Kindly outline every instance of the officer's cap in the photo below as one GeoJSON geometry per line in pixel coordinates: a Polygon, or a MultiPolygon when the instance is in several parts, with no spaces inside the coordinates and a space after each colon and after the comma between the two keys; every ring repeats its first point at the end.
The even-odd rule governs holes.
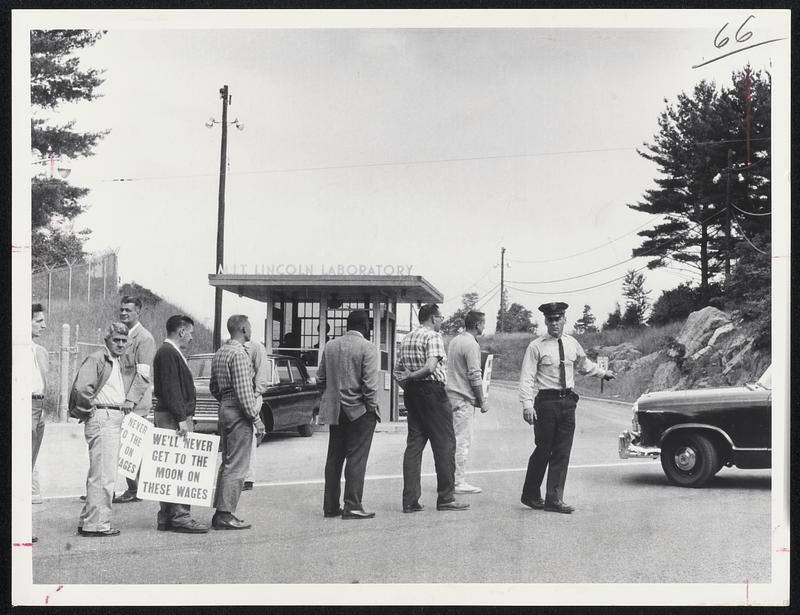
{"type": "Polygon", "coordinates": [[[568,307],[568,304],[561,302],[551,302],[540,305],[538,309],[547,317],[559,317],[563,315],[568,307]]]}

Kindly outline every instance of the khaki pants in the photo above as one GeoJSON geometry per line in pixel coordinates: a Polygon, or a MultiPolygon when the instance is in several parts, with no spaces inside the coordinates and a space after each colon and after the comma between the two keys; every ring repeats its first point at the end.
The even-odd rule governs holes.
{"type": "Polygon", "coordinates": [[[474,433],[474,420],[476,412],[475,407],[461,397],[449,396],[450,401],[453,408],[453,423],[456,440],[455,461],[455,485],[467,482],[465,477],[467,460],[474,433]]]}
{"type": "Polygon", "coordinates": [[[120,431],[124,413],[120,410],[97,408],[85,424],[85,436],[89,449],[89,468],[86,485],[86,500],[80,515],[79,527],[86,531],[103,531],[111,528],[111,518],[112,502],[117,472],[118,456],[120,445],[120,431]]]}
{"type": "Polygon", "coordinates": [[[253,435],[253,423],[240,409],[238,402],[231,400],[224,400],[220,403],[219,414],[219,424],[222,452],[222,461],[218,474],[214,505],[218,512],[224,512],[235,513],[240,498],[244,480],[249,468],[253,435]]]}

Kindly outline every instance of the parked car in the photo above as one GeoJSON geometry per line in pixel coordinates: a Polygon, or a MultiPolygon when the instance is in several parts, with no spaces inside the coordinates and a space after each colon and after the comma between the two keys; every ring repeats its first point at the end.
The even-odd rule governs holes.
{"type": "Polygon", "coordinates": [[[631,429],[622,432],[618,439],[619,456],[623,459],[634,458],[660,458],[662,467],[669,481],[676,485],[688,487],[702,487],[724,466],[751,469],[771,467],[771,380],[769,367],[757,382],[737,387],[658,392],[644,394],[634,403],[631,429]]]}
{"type": "MultiPolygon", "coordinates": [[[[312,436],[319,411],[321,393],[317,390],[315,378],[309,376],[306,368],[298,358],[282,355],[268,355],[267,379],[270,384],[263,398],[261,416],[267,432],[295,429],[304,437],[312,436]]],[[[194,378],[196,391],[195,428],[197,432],[218,433],[218,402],[211,394],[209,388],[211,369],[212,353],[190,355],[187,361],[194,378]]]]}

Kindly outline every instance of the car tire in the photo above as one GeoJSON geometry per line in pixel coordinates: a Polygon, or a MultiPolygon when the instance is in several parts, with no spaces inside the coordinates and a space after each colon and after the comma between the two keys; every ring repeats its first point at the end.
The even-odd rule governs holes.
{"type": "Polygon", "coordinates": [[[699,433],[688,432],[674,434],[668,438],[662,446],[660,458],[662,467],[669,481],[675,485],[694,488],[702,487],[712,478],[721,467],[719,462],[720,456],[713,443],[710,439],[699,433]]]}
{"type": "Polygon", "coordinates": [[[305,437],[309,437],[313,435],[314,431],[313,424],[309,423],[307,424],[299,425],[297,429],[300,436],[305,437]]]}

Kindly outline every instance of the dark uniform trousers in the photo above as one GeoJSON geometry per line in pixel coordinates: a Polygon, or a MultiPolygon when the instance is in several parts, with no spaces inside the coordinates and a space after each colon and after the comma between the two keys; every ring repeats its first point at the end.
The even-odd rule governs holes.
{"type": "MultiPolygon", "coordinates": [[[[190,506],[185,504],[166,502],[160,502],[160,509],[157,515],[157,523],[160,525],[178,525],[187,523],[190,518],[190,506]]],[[[172,413],[155,411],[154,414],[154,423],[156,427],[172,430],[177,430],[179,426],[179,422],[172,413]]]]}
{"type": "Polygon", "coordinates": [[[535,441],[535,448],[529,459],[522,495],[525,500],[541,498],[540,487],[547,469],[547,480],[545,500],[549,502],[557,502],[562,500],[575,427],[575,410],[579,396],[573,392],[568,392],[564,398],[538,395],[533,405],[538,418],[534,421],[535,441]]]}
{"type": "Polygon", "coordinates": [[[421,494],[421,470],[422,456],[426,443],[430,440],[437,478],[438,505],[454,501],[454,483],[456,442],[453,424],[453,412],[443,384],[432,380],[409,382],[404,389],[404,396],[407,412],[407,444],[403,460],[404,486],[402,500],[404,508],[417,504],[421,494]]]}
{"type": "Polygon", "coordinates": [[[344,511],[362,510],[362,499],[367,461],[377,422],[377,415],[373,412],[367,412],[353,421],[349,420],[344,412],[340,412],[338,425],[330,425],[327,458],[325,469],[324,513],[333,513],[338,512],[341,489],[341,480],[343,465],[345,477],[344,511]]]}

